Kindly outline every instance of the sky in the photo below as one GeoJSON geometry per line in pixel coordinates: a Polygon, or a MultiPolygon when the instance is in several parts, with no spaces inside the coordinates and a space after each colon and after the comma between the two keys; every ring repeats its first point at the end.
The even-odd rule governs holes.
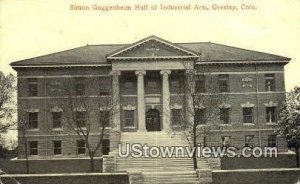
{"type": "Polygon", "coordinates": [[[132,43],[151,35],[155,35],[172,42],[205,42],[209,41],[217,43],[275,54],[292,58],[291,62],[285,66],[285,80],[287,92],[296,85],[300,85],[300,5],[300,0],[192,0],[80,0],[65,1],[57,0],[0,0],[0,70],[6,73],[12,72],[16,74],[9,65],[11,62],[34,57],[90,44],[99,44],[132,43]],[[157,5],[157,10],[108,11],[92,10],[93,5],[103,6],[108,5],[125,5],[135,7],[135,5],[146,5],[150,8],[157,5]],[[191,10],[162,10],[158,8],[162,5],[191,5],[191,10]],[[224,6],[236,6],[239,10],[213,10],[213,5],[224,6]],[[71,5],[89,6],[89,10],[70,10],[71,5]],[[255,10],[241,10],[241,4],[255,6],[255,10]],[[196,5],[205,6],[211,10],[208,11],[192,9],[196,5]]]}

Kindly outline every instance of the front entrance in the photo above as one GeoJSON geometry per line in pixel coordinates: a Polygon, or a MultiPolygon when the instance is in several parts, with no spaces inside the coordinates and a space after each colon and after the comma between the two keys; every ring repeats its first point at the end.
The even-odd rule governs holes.
{"type": "Polygon", "coordinates": [[[156,109],[149,109],[151,110],[147,111],[146,116],[146,127],[147,131],[161,131],[160,116],[160,112],[156,109]]]}

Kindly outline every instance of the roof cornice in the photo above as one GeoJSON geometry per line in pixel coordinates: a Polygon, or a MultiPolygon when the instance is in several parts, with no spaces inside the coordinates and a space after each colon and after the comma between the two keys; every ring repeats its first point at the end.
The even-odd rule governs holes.
{"type": "Polygon", "coordinates": [[[216,65],[223,64],[221,65],[228,64],[241,64],[245,65],[248,64],[246,65],[257,64],[284,64],[284,65],[289,63],[290,59],[288,60],[273,61],[265,60],[248,61],[239,60],[241,61],[199,61],[195,63],[198,65],[216,65]]]}
{"type": "Polygon", "coordinates": [[[64,64],[58,65],[60,64],[54,65],[12,65],[12,68],[53,68],[70,67],[105,67],[110,66],[112,65],[108,63],[106,64],[64,64]]]}

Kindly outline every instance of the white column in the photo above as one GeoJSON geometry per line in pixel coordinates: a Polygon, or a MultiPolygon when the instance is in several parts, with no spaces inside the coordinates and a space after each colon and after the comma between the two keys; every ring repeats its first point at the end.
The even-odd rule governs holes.
{"type": "Polygon", "coordinates": [[[169,70],[163,70],[159,73],[162,75],[162,102],[163,102],[162,106],[162,110],[163,114],[162,113],[163,125],[163,131],[169,131],[170,129],[170,115],[171,117],[170,110],[170,99],[169,82],[169,74],[172,72],[169,70]]]}
{"type": "Polygon", "coordinates": [[[192,70],[186,70],[185,75],[186,75],[185,84],[185,92],[186,112],[185,117],[189,125],[192,125],[194,122],[194,111],[193,96],[195,86],[194,85],[194,71],[192,70]]]}
{"type": "Polygon", "coordinates": [[[118,131],[119,131],[121,126],[120,119],[120,96],[119,77],[121,73],[120,71],[111,71],[112,81],[112,97],[111,95],[112,101],[112,124],[111,126],[117,130],[118,131]]]}
{"type": "Polygon", "coordinates": [[[145,102],[144,85],[144,75],[147,73],[144,71],[136,71],[135,73],[137,76],[137,103],[138,121],[138,131],[146,131],[146,124],[145,107],[145,102]]]}

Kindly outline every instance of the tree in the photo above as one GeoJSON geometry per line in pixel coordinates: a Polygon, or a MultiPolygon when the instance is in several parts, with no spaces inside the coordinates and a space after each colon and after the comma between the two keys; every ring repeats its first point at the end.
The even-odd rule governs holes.
{"type": "Polygon", "coordinates": [[[14,95],[16,89],[15,82],[16,81],[15,77],[11,74],[6,75],[2,72],[0,70],[0,137],[2,133],[4,133],[16,123],[13,120],[15,114],[15,110],[14,108],[15,104],[14,95]]]}
{"type": "MultiPolygon", "coordinates": [[[[193,150],[199,146],[199,139],[202,137],[203,146],[206,146],[206,141],[211,129],[215,128],[213,121],[216,116],[219,115],[219,106],[223,100],[221,95],[219,93],[217,86],[209,72],[204,72],[206,73],[205,77],[201,79],[204,87],[200,93],[195,89],[201,86],[195,86],[197,80],[195,75],[196,71],[194,70],[189,70],[186,75],[186,79],[185,88],[187,108],[182,120],[185,125],[185,129],[184,134],[189,143],[190,146],[193,150]],[[198,116],[201,115],[201,117],[198,116]]],[[[193,159],[194,169],[198,169],[197,162],[197,153],[195,150],[193,153],[193,159]]]]}
{"type": "Polygon", "coordinates": [[[110,123],[113,115],[116,113],[112,107],[117,104],[117,99],[113,99],[109,96],[103,96],[96,99],[91,98],[86,91],[94,90],[95,86],[87,83],[77,86],[77,89],[74,88],[74,81],[69,81],[69,83],[61,86],[62,92],[67,95],[66,100],[61,100],[61,104],[57,104],[62,108],[64,119],[64,131],[66,131],[69,137],[75,138],[74,136],[80,139],[82,146],[86,148],[86,152],[90,159],[90,171],[93,172],[95,171],[95,164],[94,159],[103,144],[103,140],[105,139],[105,135],[111,133],[118,132],[111,127],[110,123]],[[100,132],[97,138],[95,138],[95,126],[96,128],[99,122],[100,124],[100,132]]]}
{"type": "Polygon", "coordinates": [[[299,157],[300,135],[300,87],[296,86],[291,92],[287,93],[287,97],[285,102],[282,104],[280,108],[279,119],[276,129],[276,131],[278,134],[286,139],[290,147],[291,147],[295,148],[296,154],[297,167],[299,167],[299,157]]]}
{"type": "Polygon", "coordinates": [[[26,130],[27,130],[29,126],[28,119],[26,116],[26,115],[19,117],[18,120],[18,132],[22,138],[22,142],[18,142],[21,143],[22,143],[24,147],[25,158],[25,162],[26,172],[28,175],[30,172],[29,158],[28,147],[28,143],[26,134],[26,130]]]}

